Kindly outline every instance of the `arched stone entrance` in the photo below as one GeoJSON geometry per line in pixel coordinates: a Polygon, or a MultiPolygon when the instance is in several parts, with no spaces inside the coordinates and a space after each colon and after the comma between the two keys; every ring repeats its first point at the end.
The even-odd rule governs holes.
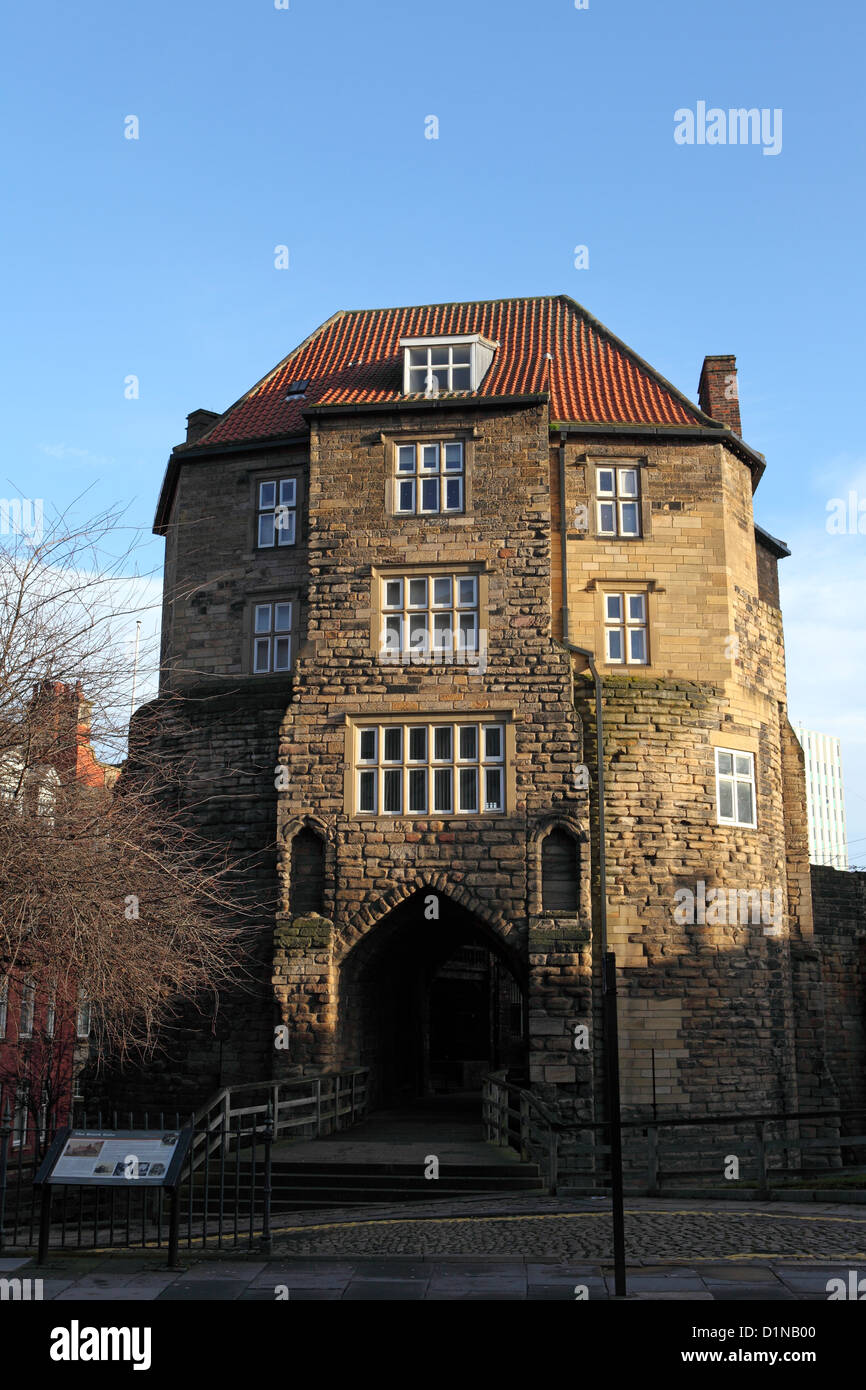
{"type": "Polygon", "coordinates": [[[395,1106],[429,1096],[480,1093],[482,1076],[489,1070],[505,1068],[522,1077],[527,1065],[526,966],[480,916],[442,892],[421,888],[392,909],[347,952],[338,969],[338,1049],[343,1065],[356,1064],[370,1067],[373,1105],[395,1106]]]}

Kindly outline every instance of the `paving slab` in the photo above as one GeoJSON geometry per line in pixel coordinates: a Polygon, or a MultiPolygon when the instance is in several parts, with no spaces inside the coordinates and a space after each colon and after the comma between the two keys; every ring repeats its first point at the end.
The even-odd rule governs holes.
{"type": "Polygon", "coordinates": [[[526,1279],[504,1276],[500,1278],[491,1275],[486,1277],[480,1276],[466,1279],[434,1277],[429,1282],[430,1292],[448,1292],[472,1294],[485,1292],[490,1293],[513,1293],[523,1296],[526,1291],[526,1279]]]}
{"type": "Polygon", "coordinates": [[[708,1283],[708,1287],[716,1301],[772,1302],[779,1301],[797,1301],[797,1296],[793,1291],[783,1287],[764,1284],[744,1285],[708,1283]]]}
{"type": "Polygon", "coordinates": [[[223,1281],[215,1279],[192,1282],[174,1282],[156,1295],[157,1301],[210,1301],[214,1300],[227,1301],[234,1301],[249,1286],[239,1281],[223,1281]]]}
{"type": "MultiPolygon", "coordinates": [[[[339,1289],[311,1288],[303,1288],[295,1290],[289,1289],[289,1300],[281,1301],[341,1301],[343,1291],[339,1289]]],[[[249,1290],[248,1295],[255,1295],[256,1290],[249,1290]]],[[[242,1301],[247,1295],[241,1295],[242,1301]]]]}
{"type": "Polygon", "coordinates": [[[322,1279],[309,1276],[298,1276],[286,1275],[274,1279],[270,1286],[262,1281],[247,1286],[252,1290],[269,1287],[273,1289],[278,1285],[289,1289],[308,1289],[312,1291],[334,1289],[340,1292],[352,1281],[350,1276],[340,1276],[336,1278],[322,1279]]]}
{"type": "Polygon", "coordinates": [[[659,1291],[655,1293],[635,1293],[630,1296],[645,1302],[651,1300],[655,1302],[712,1302],[713,1296],[707,1288],[702,1290],[692,1290],[687,1293],[663,1293],[659,1291]]]}
{"type": "Polygon", "coordinates": [[[516,1301],[526,1301],[525,1294],[510,1292],[497,1293],[489,1292],[451,1292],[439,1290],[428,1292],[424,1301],[464,1301],[468,1302],[477,1301],[489,1302],[516,1301]]]}
{"type": "Polygon", "coordinates": [[[526,1261],[505,1258],[481,1261],[466,1257],[446,1261],[436,1256],[429,1262],[434,1276],[462,1276],[487,1275],[493,1272],[498,1276],[509,1274],[515,1277],[525,1278],[526,1270],[526,1261]]]}
{"type": "MultiPolygon", "coordinates": [[[[699,1278],[663,1278],[652,1276],[633,1276],[627,1279],[627,1286],[630,1292],[657,1292],[666,1294],[698,1292],[706,1290],[706,1286],[699,1278]]],[[[608,1289],[613,1293],[615,1286],[615,1280],[609,1276],[606,1281],[608,1289]]]]}
{"type": "Polygon", "coordinates": [[[264,1283],[274,1283],[291,1284],[294,1279],[302,1284],[332,1280],[336,1282],[342,1280],[346,1282],[353,1276],[356,1266],[354,1262],[321,1263],[303,1260],[288,1262],[276,1261],[267,1265],[251,1280],[254,1286],[264,1283]]]}
{"type": "Polygon", "coordinates": [[[343,1292],[341,1301],[419,1301],[425,1298],[427,1290],[426,1284],[413,1284],[401,1281],[367,1280],[363,1281],[353,1281],[343,1292]]]}
{"type": "Polygon", "coordinates": [[[142,1302],[155,1301],[160,1295],[160,1289],[130,1289],[129,1287],[113,1286],[103,1289],[84,1289],[77,1284],[57,1295],[53,1301],[86,1302],[115,1302],[119,1301],[142,1302]]]}
{"type": "MultiPolygon", "coordinates": [[[[526,1296],[527,1301],[577,1301],[574,1296],[564,1285],[545,1286],[541,1285],[533,1285],[528,1288],[526,1296]]],[[[590,1299],[594,1296],[590,1290],[590,1299]]]]}
{"type": "Polygon", "coordinates": [[[66,1290],[73,1286],[75,1282],[72,1278],[63,1280],[57,1279],[43,1279],[43,1300],[47,1301],[55,1299],[66,1290]]]}
{"type": "Polygon", "coordinates": [[[360,1269],[355,1271],[350,1282],[356,1283],[367,1282],[380,1282],[385,1280],[390,1282],[397,1278],[408,1283],[429,1282],[431,1275],[429,1267],[425,1270],[419,1267],[413,1270],[391,1269],[390,1271],[385,1267],[375,1271],[360,1269]]]}
{"type": "Polygon", "coordinates": [[[774,1270],[752,1265],[719,1265],[702,1265],[700,1273],[706,1282],[731,1283],[742,1282],[755,1285],[764,1283],[769,1284],[778,1284],[779,1280],[774,1270]]]}
{"type": "Polygon", "coordinates": [[[268,1268],[265,1262],[256,1263],[250,1262],[232,1262],[220,1260],[220,1261],[207,1264],[203,1263],[190,1265],[184,1275],[185,1281],[193,1281],[207,1279],[236,1279],[251,1282],[260,1274],[268,1268]]]}

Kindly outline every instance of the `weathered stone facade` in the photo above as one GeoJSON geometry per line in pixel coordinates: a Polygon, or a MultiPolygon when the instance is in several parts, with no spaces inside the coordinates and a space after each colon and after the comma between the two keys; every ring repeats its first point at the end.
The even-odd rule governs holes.
{"type": "MultiPolygon", "coordinates": [[[[257,857],[263,901],[257,990],[225,1004],[232,1030],[218,1066],[215,1041],[201,1036],[182,1066],[199,1097],[215,1084],[367,1064],[380,1100],[422,1093],[431,1086],[431,983],[461,947],[483,947],[498,964],[486,1060],[593,1118],[601,1098],[597,838],[596,733],[592,691],[573,646],[594,650],[604,684],[609,941],[620,971],[621,1060],[626,1111],[644,1115],[652,1102],[697,1115],[740,1109],[790,1110],[818,1099],[824,1075],[810,1045],[828,1019],[809,1020],[813,933],[801,757],[788,723],[776,561],[786,550],[754,527],[751,496],[764,465],[727,426],[701,415],[682,428],[568,423],[542,370],[533,391],[346,403],[322,390],[303,406],[302,431],[225,443],[217,430],[174,451],[157,526],[167,540],[161,738],[151,748],[182,746],[197,762],[188,800],[201,801],[200,828],[257,857]],[[361,813],[355,740],[362,725],[411,727],[447,719],[503,729],[505,804],[498,814],[361,813]],[[487,665],[385,662],[379,654],[382,578],[437,573],[475,575],[487,665]],[[456,514],[395,514],[395,457],[401,444],[460,440],[465,461],[463,510],[456,514]],[[294,603],[292,675],[251,674],[252,606],[281,600],[294,603]],[[613,590],[645,596],[649,659],[634,666],[606,661],[604,596],[613,590]],[[606,464],[638,470],[641,526],[635,537],[599,535],[596,469],[606,464]],[[293,545],[263,550],[256,545],[257,486],[263,479],[296,479],[297,528],[293,545]],[[756,824],[722,824],[717,813],[717,748],[754,758],[756,824]],[[296,911],[292,844],[304,830],[318,835],[324,871],[319,911],[296,911]],[[571,836],[576,898],[544,901],[544,838],[556,829],[571,836]],[[688,922],[677,916],[681,892],[733,894],[734,913],[688,922]],[[272,1047],[278,1024],[287,1025],[289,1048],[272,1047]],[[587,1025],[591,1047],[573,1046],[578,1025],[587,1025]]],[[[702,394],[729,379],[729,358],[717,363],[702,394]]],[[[181,1083],[177,1070],[165,1073],[166,1091],[181,1083]]]]}

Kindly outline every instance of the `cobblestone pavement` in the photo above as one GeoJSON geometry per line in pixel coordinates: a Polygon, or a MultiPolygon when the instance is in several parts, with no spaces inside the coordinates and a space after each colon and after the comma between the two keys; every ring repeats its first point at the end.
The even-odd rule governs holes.
{"type": "MultiPolygon", "coordinates": [[[[181,1249],[182,1270],[167,1270],[164,1252],[67,1254],[54,1251],[44,1270],[26,1257],[0,1258],[0,1277],[42,1278],[44,1298],[65,1302],[113,1301],[440,1300],[607,1300],[612,1292],[610,1202],[527,1195],[503,1199],[479,1198],[300,1213],[275,1218],[271,1256],[217,1255],[209,1251],[181,1249]]],[[[756,1203],[631,1199],[625,1205],[630,1298],[650,1300],[827,1301],[829,1278],[866,1278],[866,1210],[834,1203],[756,1203]]]]}
{"type": "MultiPolygon", "coordinates": [[[[589,1201],[531,1197],[522,1200],[423,1203],[412,1207],[382,1207],[302,1214],[275,1220],[274,1251],[291,1255],[368,1256],[396,1255],[433,1256],[456,1254],[594,1260],[612,1259],[610,1204],[606,1199],[589,1201]]],[[[726,1259],[763,1260],[780,1257],[816,1260],[866,1260],[866,1214],[862,1207],[849,1208],[834,1204],[771,1204],[631,1199],[626,1202],[626,1252],[628,1260],[693,1261],[726,1259]]]]}

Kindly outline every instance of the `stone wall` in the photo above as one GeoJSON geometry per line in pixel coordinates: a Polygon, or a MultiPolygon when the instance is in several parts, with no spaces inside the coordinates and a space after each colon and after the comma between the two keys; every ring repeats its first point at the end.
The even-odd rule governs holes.
{"type": "Polygon", "coordinates": [[[810,1102],[828,1084],[823,1046],[841,1078],[853,1073],[856,1029],[830,1018],[844,983],[823,946],[813,943],[802,765],[786,716],[782,620],[756,556],[750,470],[720,443],[569,437],[565,450],[569,631],[562,633],[557,449],[551,450],[547,406],[441,402],[426,408],[311,412],[309,449],[247,450],[185,460],[167,538],[164,679],[152,749],[185,754],[184,802],[203,834],[249,855],[262,904],[253,987],[225,1005],[231,1031],[221,1046],[205,1031],[188,1031],[148,1076],[154,1094],[357,1065],[388,1050],[382,1008],[406,980],[405,1010],[424,1007],[412,991],[464,931],[493,951],[527,995],[528,1078],[538,1091],[594,1118],[601,1087],[596,777],[588,789],[574,778],[578,766],[596,767],[591,687],[574,673],[562,636],[596,652],[604,681],[609,933],[619,966],[623,1091],[627,1113],[646,1114],[652,1102],[652,1052],[658,1105],[697,1115],[740,1109],[795,1109],[801,1085],[810,1102]],[[506,727],[508,804],[501,815],[359,815],[354,804],[353,720],[496,719],[506,727]],[[379,576],[409,567],[472,566],[479,575],[487,666],[383,663],[378,654],[379,576]],[[426,436],[465,440],[467,507],[464,515],[395,515],[389,492],[396,444],[426,436]],[[645,587],[649,601],[650,665],[626,670],[604,664],[603,584],[645,587]],[[593,535],[595,461],[633,460],[641,473],[643,535],[631,542],[593,535]],[[251,605],[267,596],[297,599],[301,613],[292,679],[249,675],[251,605]],[[255,545],[256,483],[296,468],[302,500],[295,546],[259,552],[255,545]],[[543,836],[557,824],[572,832],[580,875],[579,909],[572,919],[543,911],[540,864],[543,836]],[[714,755],[718,746],[754,754],[758,826],[732,827],[717,823],[714,755]],[[292,913],[291,839],[306,826],[325,846],[325,889],[320,913],[292,913]],[[676,917],[680,892],[700,887],[736,894],[734,916],[691,922],[676,917]],[[274,1023],[288,1024],[289,1049],[273,1049],[274,1023]],[[592,1048],[573,1047],[574,1027],[589,1027],[592,1048]],[[755,892],[769,917],[739,899],[755,892]]]}
{"type": "MultiPolygon", "coordinates": [[[[786,886],[778,793],[777,750],[769,738],[763,742],[758,771],[758,830],[717,825],[713,736],[723,724],[727,702],[722,691],[704,684],[607,677],[604,683],[606,766],[608,933],[619,967],[621,1064],[624,1104],[637,1117],[652,1104],[652,1054],[655,1050],[657,1102],[695,1115],[754,1108],[792,1108],[795,1097],[786,886]],[[698,895],[700,883],[708,890],[727,890],[722,911],[704,910],[705,921],[683,921],[690,899],[676,897],[679,889],[698,895]],[[772,917],[778,892],[783,910],[779,921],[763,920],[752,898],[744,904],[739,894],[747,890],[765,891],[772,917]],[[731,913],[730,891],[737,896],[731,913]]],[[[589,761],[594,762],[593,736],[588,733],[589,761]]]]}
{"type": "Polygon", "coordinates": [[[291,895],[290,837],[303,823],[318,826],[332,849],[334,890],[327,911],[333,934],[326,949],[322,925],[282,925],[278,994],[297,1043],[291,1061],[312,1065],[350,1064],[359,1057],[351,1029],[338,1029],[341,983],[350,953],[411,895],[427,889],[464,908],[503,950],[512,970],[530,980],[531,1079],[541,1088],[576,1084],[568,1027],[576,1009],[587,1015],[586,963],[573,948],[574,933],[588,939],[588,917],[553,930],[539,902],[539,838],[559,819],[573,828],[588,883],[587,795],[575,785],[575,770],[582,757],[582,728],[572,703],[569,656],[551,637],[550,509],[546,412],[543,408],[448,413],[434,421],[440,437],[467,432],[467,488],[472,500],[465,516],[393,516],[385,492],[389,443],[431,431],[429,412],[321,419],[313,429],[310,448],[308,642],[298,661],[294,697],[281,728],[280,759],[291,772],[279,809],[284,912],[291,895]],[[482,817],[358,817],[347,802],[347,720],[420,715],[501,718],[513,739],[508,814],[482,817]],[[378,572],[407,565],[442,565],[476,564],[485,577],[486,670],[450,665],[387,665],[378,658],[376,585],[378,572]]]}
{"type": "Polygon", "coordinates": [[[202,840],[221,849],[241,866],[239,874],[227,884],[240,909],[225,924],[248,932],[247,976],[221,998],[215,1023],[213,997],[187,1001],[176,1021],[163,1030],[159,1050],[141,1067],[127,1065],[121,1074],[86,1075],[82,1084],[90,1106],[101,1101],[108,1107],[174,1111],[198,1106],[221,1086],[270,1075],[275,1025],[278,1020],[271,987],[273,926],[277,894],[275,841],[276,807],[274,776],[279,726],[292,685],[285,677],[279,682],[249,679],[241,687],[236,680],[156,700],[136,711],[130,734],[129,776],[139,772],[167,782],[172,805],[202,840]]]}
{"type": "MultiPolygon", "coordinates": [[[[815,934],[811,945],[803,950],[800,964],[801,984],[797,995],[801,1019],[801,1068],[815,1074],[815,1091],[821,1108],[836,1101],[841,1109],[866,1109],[866,873],[842,871],[822,866],[811,866],[815,934]],[[823,1065],[818,1072],[815,1057],[820,1054],[823,1046],[823,1065]]],[[[847,1132],[865,1133],[866,1114],[846,1126],[847,1132]]]]}

